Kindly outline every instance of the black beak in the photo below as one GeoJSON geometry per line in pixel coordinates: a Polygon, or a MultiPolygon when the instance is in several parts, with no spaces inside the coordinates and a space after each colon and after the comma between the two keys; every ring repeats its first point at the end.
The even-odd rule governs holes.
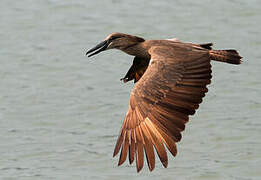
{"type": "Polygon", "coordinates": [[[105,48],[107,48],[109,44],[108,40],[106,40],[102,42],[97,45],[93,48],[88,51],[87,50],[86,56],[87,54],[89,58],[90,57],[103,51],[107,49],[105,48]],[[93,54],[88,54],[91,53],[93,54]],[[95,51],[96,50],[98,51],[95,51]],[[93,52],[95,53],[92,53],[93,52]]]}

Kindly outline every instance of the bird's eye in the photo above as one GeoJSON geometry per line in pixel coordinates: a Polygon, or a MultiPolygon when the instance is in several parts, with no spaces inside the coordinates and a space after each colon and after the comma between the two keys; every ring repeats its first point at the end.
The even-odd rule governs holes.
{"type": "Polygon", "coordinates": [[[110,41],[114,40],[120,37],[113,36],[109,38],[110,41]]]}

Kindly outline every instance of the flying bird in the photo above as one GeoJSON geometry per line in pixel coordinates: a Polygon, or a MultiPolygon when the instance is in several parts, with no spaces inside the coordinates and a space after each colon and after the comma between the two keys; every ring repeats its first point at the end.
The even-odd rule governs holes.
{"type": "Polygon", "coordinates": [[[118,165],[123,164],[128,156],[130,165],[136,160],[137,173],[143,168],[144,162],[144,153],[146,157],[149,170],[152,171],[155,167],[155,153],[156,151],[161,162],[165,168],[168,166],[168,159],[165,147],[169,150],[172,155],[176,157],[177,151],[176,143],[180,141],[182,136],[181,133],[185,128],[185,124],[189,121],[189,115],[193,115],[207,92],[207,86],[211,81],[211,60],[237,65],[241,63],[241,57],[236,50],[232,49],[226,50],[212,50],[212,43],[198,44],[182,42],[176,39],[156,40],[146,40],[140,37],[135,36],[122,33],[112,33],[103,41],[86,53],[90,57],[103,51],[110,49],[118,49],[134,57],[133,63],[122,80],[126,82],[134,80],[135,85],[131,92],[130,96],[129,107],[124,120],[114,151],[113,156],[117,155],[121,150],[118,165]]]}

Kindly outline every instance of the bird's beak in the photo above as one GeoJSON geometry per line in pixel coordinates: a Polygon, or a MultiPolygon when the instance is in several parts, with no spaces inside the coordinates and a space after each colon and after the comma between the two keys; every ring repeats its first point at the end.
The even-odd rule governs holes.
{"type": "Polygon", "coordinates": [[[109,42],[110,41],[106,40],[102,42],[97,45],[93,48],[88,51],[87,50],[86,56],[87,54],[89,58],[90,57],[103,51],[106,50],[109,44],[109,42]],[[96,50],[98,51],[95,51],[96,50]],[[92,53],[93,52],[95,53],[92,53]],[[93,54],[90,54],[91,53],[93,54]]]}

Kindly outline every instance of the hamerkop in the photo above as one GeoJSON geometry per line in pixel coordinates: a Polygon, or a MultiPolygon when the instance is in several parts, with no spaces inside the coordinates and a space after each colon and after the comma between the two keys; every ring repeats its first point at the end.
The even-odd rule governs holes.
{"type": "Polygon", "coordinates": [[[136,156],[136,161],[137,173],[143,168],[144,158],[144,150],[146,156],[148,167],[151,172],[155,167],[155,156],[154,147],[164,167],[168,167],[168,160],[165,145],[174,157],[177,153],[176,143],[181,140],[181,132],[185,129],[185,125],[189,119],[189,115],[193,115],[208,90],[206,86],[211,83],[211,60],[237,65],[241,63],[241,57],[236,50],[212,50],[212,43],[200,44],[187,43],[181,42],[176,39],[160,40],[144,40],[143,38],[121,33],[112,33],[102,42],[87,52],[88,58],[107,49],[118,49],[130,55],[135,56],[132,65],[125,76],[121,79],[125,82],[134,80],[135,85],[131,93],[130,98],[128,111],[125,117],[114,151],[113,156],[117,155],[121,148],[118,165],[121,165],[129,154],[129,163],[132,164],[136,156]]]}

